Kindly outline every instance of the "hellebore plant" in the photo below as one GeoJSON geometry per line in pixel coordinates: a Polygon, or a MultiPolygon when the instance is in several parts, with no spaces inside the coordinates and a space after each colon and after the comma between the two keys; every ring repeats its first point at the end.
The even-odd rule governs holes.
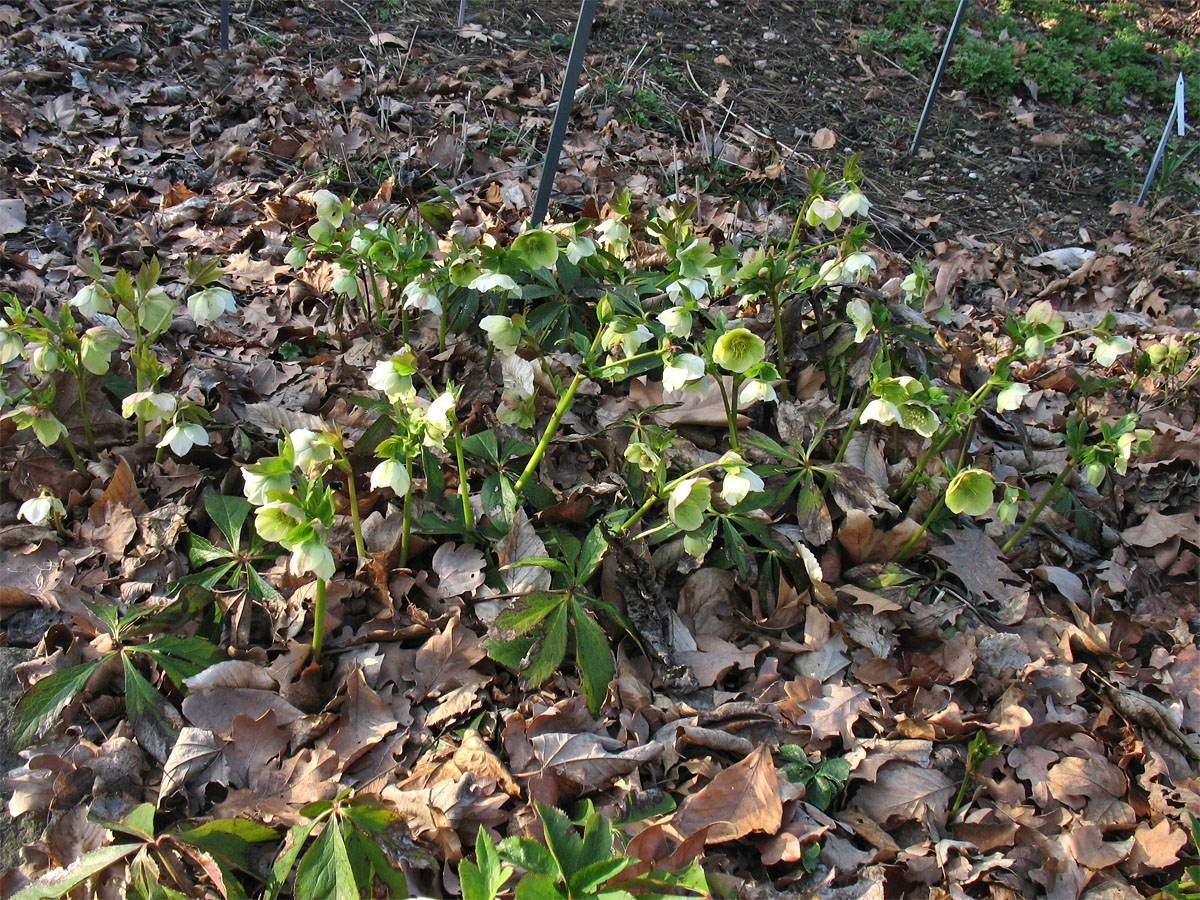
{"type": "Polygon", "coordinates": [[[245,496],[256,507],[255,530],[265,540],[279,544],[290,552],[289,571],[298,577],[311,572],[317,581],[314,608],[314,628],[311,648],[314,660],[319,660],[323,642],[326,587],[337,568],[327,540],[328,530],[332,527],[334,514],[333,490],[318,478],[311,478],[306,474],[305,465],[312,471],[318,472],[324,451],[314,448],[318,443],[297,430],[280,443],[279,454],[243,468],[245,496]]]}
{"type": "Polygon", "coordinates": [[[382,460],[371,473],[371,489],[391,488],[403,501],[403,525],[400,554],[400,566],[407,565],[412,525],[413,461],[422,454],[424,448],[445,452],[447,440],[452,440],[458,471],[458,482],[464,531],[470,533],[473,528],[461,435],[456,412],[459,389],[451,385],[431,401],[419,396],[412,380],[417,371],[413,352],[406,347],[376,364],[368,380],[369,385],[385,394],[390,406],[388,413],[393,424],[393,433],[379,442],[374,452],[382,460]]]}

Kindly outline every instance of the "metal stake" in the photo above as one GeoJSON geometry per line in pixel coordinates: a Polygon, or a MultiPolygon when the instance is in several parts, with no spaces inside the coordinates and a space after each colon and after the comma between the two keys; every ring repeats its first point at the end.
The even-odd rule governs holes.
{"type": "Polygon", "coordinates": [[[598,0],[582,0],[567,66],[547,148],[530,221],[532,228],[540,226],[547,212],[553,185],[569,120],[579,76],[581,72],[598,0]]]}
{"type": "Polygon", "coordinates": [[[969,0],[959,0],[958,6],[947,36],[943,50],[935,71],[913,140],[908,151],[909,156],[915,154],[919,145],[930,114],[946,67],[950,59],[958,31],[965,16],[966,9],[969,4],[969,0]]]}
{"type": "Polygon", "coordinates": [[[220,0],[220,47],[222,51],[229,51],[229,46],[230,3],[230,0],[220,0]]]}
{"type": "Polygon", "coordinates": [[[1142,187],[1136,203],[1138,207],[1143,207],[1146,198],[1165,150],[1172,127],[1179,123],[1178,133],[1182,136],[1186,130],[1183,124],[1184,94],[1184,82],[1182,73],[1180,73],[1176,82],[1175,99],[1156,150],[1151,163],[1149,171],[1142,187]]]}
{"type": "Polygon", "coordinates": [[[459,4],[457,22],[457,28],[460,30],[464,29],[466,10],[467,4],[467,0],[460,0],[459,4]]]}

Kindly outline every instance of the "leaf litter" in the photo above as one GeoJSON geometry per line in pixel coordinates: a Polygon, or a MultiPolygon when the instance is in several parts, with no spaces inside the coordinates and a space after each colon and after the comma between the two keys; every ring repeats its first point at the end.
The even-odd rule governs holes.
{"type": "MultiPolygon", "coordinates": [[[[301,808],[352,787],[388,801],[407,822],[410,887],[453,894],[448,876],[482,824],[502,835],[531,834],[533,800],[566,806],[587,799],[614,817],[667,800],[625,828],[641,860],[701,858],[719,890],[823,896],[1132,896],[1161,887],[1189,856],[1185,811],[1200,812],[1200,652],[1197,648],[1198,442],[1195,394],[1142,410],[1154,443],[1110,497],[1075,484],[1079,510],[1050,510],[1015,558],[999,552],[1000,522],[913,538],[919,523],[891,516],[885,489],[904,477],[860,440],[822,508],[799,518],[811,586],[801,592],[782,578],[776,596],[705,562],[688,572],[618,543],[598,578],[638,632],[618,645],[616,685],[599,717],[591,716],[567,670],[532,688],[486,657],[489,558],[477,548],[428,535],[412,570],[397,565],[397,510],[373,503],[378,578],[334,580],[325,614],[337,660],[327,673],[313,668],[296,638],[311,626],[311,589],[279,563],[263,575],[279,598],[264,601],[235,656],[182,681],[157,683],[140,717],[119,664],[103,663],[7,778],[10,814],[35,817],[43,831],[0,880],[7,893],[102,848],[121,858],[113,832],[90,819],[149,800],[170,820],[241,817],[278,828],[302,823],[301,808]],[[783,742],[851,765],[837,809],[818,810],[773,762],[783,742]],[[1001,745],[968,785],[966,803],[951,813],[971,734],[1001,745]],[[819,843],[819,866],[797,865],[819,843]],[[907,546],[900,575],[886,567],[907,546]]],[[[5,64],[0,140],[10,165],[0,184],[1,288],[26,301],[68,297],[89,251],[136,268],[149,242],[175,271],[187,253],[221,253],[244,304],[236,321],[171,332],[172,385],[227,427],[197,463],[156,462],[124,443],[120,422],[96,425],[104,455],[81,476],[3,423],[5,498],[0,529],[0,609],[8,642],[36,651],[16,672],[25,685],[106,656],[115,645],[89,604],[103,598],[171,610],[164,586],[188,570],[180,534],[204,528],[202,492],[224,491],[248,422],[264,432],[334,422],[354,436],[365,426],[349,401],[382,351],[364,332],[339,351],[317,350],[332,273],[310,265],[297,280],[283,260],[289,228],[308,219],[317,174],[380,217],[425,180],[448,185],[458,234],[510,234],[530,206],[529,172],[548,130],[558,63],[538,43],[569,30],[574,7],[552,3],[536,23],[499,8],[456,34],[448,10],[417,7],[400,26],[363,31],[345,9],[288,13],[264,3],[237,25],[258,39],[216,54],[212,24],[177,3],[115,15],[101,3],[79,18],[34,4],[0,8],[5,64]],[[63,498],[76,523],[52,554],[56,532],[16,523],[16,502],[33,498],[41,484],[63,498]],[[82,19],[120,23],[98,33],[82,19]]],[[[722,53],[682,85],[642,70],[629,48],[608,46],[614,25],[661,46],[685,9],[605,10],[557,186],[564,214],[597,215],[596,201],[629,187],[650,207],[687,190],[703,226],[723,235],[787,235],[782,198],[802,183],[805,166],[835,159],[854,133],[820,109],[803,145],[758,127],[779,105],[728,86],[745,61],[722,53]],[[624,70],[676,105],[678,124],[621,117],[630,94],[605,79],[624,70]],[[680,163],[717,159],[737,172],[732,186],[770,188],[743,200],[679,179],[680,163]]],[[[930,185],[918,192],[882,184],[880,287],[908,270],[903,254],[920,247],[934,276],[925,314],[952,306],[944,338],[955,385],[999,353],[1009,306],[1047,298],[1076,318],[1111,311],[1130,340],[1185,336],[1195,323],[1196,213],[1088,210],[1089,224],[1068,231],[1052,214],[1004,237],[930,185]],[[1093,245],[1046,251],[1056,239],[1093,245]]],[[[1020,411],[991,418],[973,438],[999,478],[1054,473],[1065,461],[1037,441],[1059,427],[1084,349],[1076,343],[1022,374],[1032,389],[1020,411]]],[[[652,412],[707,452],[725,420],[712,399],[652,412]]],[[[547,460],[548,484],[560,489],[611,479],[613,471],[564,451],[547,460]]],[[[524,511],[494,552],[496,568],[548,553],[524,511]]],[[[472,385],[485,422],[495,396],[475,356],[436,360],[472,385]]],[[[500,572],[506,594],[549,590],[550,572],[529,564],[500,572]]],[[[821,363],[808,352],[797,387],[801,401],[816,396],[821,363]]],[[[638,410],[662,404],[658,383],[637,381],[628,396],[638,410]]],[[[119,866],[97,881],[97,894],[121,889],[119,866]]],[[[1104,391],[1094,401],[1117,413],[1128,400],[1104,391]]]]}

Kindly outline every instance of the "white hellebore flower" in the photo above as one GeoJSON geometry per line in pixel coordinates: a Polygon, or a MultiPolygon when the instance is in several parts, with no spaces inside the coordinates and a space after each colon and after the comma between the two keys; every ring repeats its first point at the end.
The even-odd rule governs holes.
{"type": "Polygon", "coordinates": [[[633,330],[627,331],[621,335],[620,340],[623,353],[625,357],[633,356],[644,343],[653,337],[652,332],[643,324],[638,323],[633,330]]]}
{"type": "Polygon", "coordinates": [[[113,313],[112,301],[102,293],[98,286],[94,284],[88,284],[79,290],[68,303],[78,309],[84,315],[90,318],[94,317],[98,313],[113,313]]]}
{"type": "Polygon", "coordinates": [[[195,423],[176,423],[166,430],[157,446],[160,448],[169,446],[174,454],[181,457],[186,455],[195,445],[204,446],[209,446],[209,435],[207,431],[202,425],[195,423]]]}
{"type": "Polygon", "coordinates": [[[501,354],[506,356],[515,353],[521,337],[520,329],[516,326],[511,317],[499,315],[491,315],[485,317],[480,321],[480,325],[487,335],[489,340],[501,354]]]}
{"type": "Polygon", "coordinates": [[[821,284],[834,285],[842,282],[844,277],[844,271],[842,262],[839,258],[835,257],[826,261],[821,266],[818,273],[821,284]]]}
{"type": "Polygon", "coordinates": [[[438,447],[443,446],[452,429],[451,414],[456,405],[456,398],[449,392],[444,392],[436,397],[424,413],[425,435],[425,445],[432,447],[438,447]]]}
{"type": "Polygon", "coordinates": [[[843,214],[836,202],[817,197],[811,204],[806,214],[806,222],[811,226],[822,225],[831,231],[836,230],[842,222],[843,214]]]}
{"type": "Polygon", "coordinates": [[[403,291],[405,307],[429,311],[437,315],[442,315],[443,309],[439,295],[430,283],[419,278],[408,283],[403,291]]]}
{"type": "Polygon", "coordinates": [[[333,458],[333,449],[328,442],[324,440],[322,436],[308,429],[300,428],[292,431],[289,436],[294,452],[293,458],[295,467],[303,472],[309,477],[313,477],[325,463],[333,458]]]}
{"type": "Polygon", "coordinates": [[[692,313],[685,307],[673,306],[660,313],[656,317],[670,335],[684,339],[690,335],[693,323],[692,313]]]}
{"type": "Polygon", "coordinates": [[[678,303],[683,294],[685,288],[692,299],[698,300],[708,295],[709,286],[708,281],[702,277],[681,277],[666,285],[666,292],[673,303],[678,303]]]}
{"type": "Polygon", "coordinates": [[[596,252],[596,245],[590,238],[584,237],[577,237],[568,243],[566,249],[566,255],[570,262],[577,265],[581,259],[593,256],[596,252]]]}
{"type": "Polygon", "coordinates": [[[396,458],[387,458],[380,462],[372,471],[370,479],[371,489],[376,490],[386,486],[391,488],[397,495],[402,497],[407,494],[411,481],[403,460],[396,458]]]}
{"type": "Polygon", "coordinates": [[[0,365],[5,364],[18,357],[24,348],[24,341],[19,335],[10,330],[11,326],[4,324],[0,324],[0,365]]]}
{"type": "Polygon", "coordinates": [[[774,402],[777,398],[777,394],[772,384],[759,378],[750,378],[741,387],[738,398],[739,405],[747,405],[757,402],[774,402]]]}
{"type": "Polygon", "coordinates": [[[481,293],[496,290],[504,290],[512,293],[519,292],[519,287],[512,277],[498,272],[483,272],[472,282],[471,287],[481,293]]]}
{"type": "Polygon", "coordinates": [[[856,216],[864,216],[868,213],[871,204],[859,190],[853,190],[845,193],[837,200],[837,207],[842,214],[847,217],[856,216]]]}
{"type": "Polygon", "coordinates": [[[312,201],[315,205],[318,218],[328,223],[334,227],[340,226],[343,220],[344,208],[342,201],[331,191],[323,189],[315,192],[312,197],[312,201]]]}
{"type": "Polygon", "coordinates": [[[391,357],[379,361],[374,367],[368,378],[368,383],[371,387],[384,393],[392,403],[397,403],[406,395],[412,392],[412,380],[410,375],[403,374],[396,365],[396,359],[407,352],[403,350],[391,357]]]}
{"type": "Polygon", "coordinates": [[[254,473],[244,468],[242,470],[244,485],[243,492],[246,499],[254,506],[262,506],[268,502],[267,494],[271,492],[287,491],[291,486],[291,475],[287,473],[279,474],[265,475],[254,473]]]}
{"type": "Polygon", "coordinates": [[[129,418],[135,415],[146,421],[165,420],[170,418],[174,415],[177,405],[177,400],[173,395],[165,393],[155,393],[148,390],[131,394],[124,399],[122,405],[122,417],[129,418]]]}
{"type": "Polygon", "coordinates": [[[846,273],[857,280],[864,280],[876,270],[876,263],[870,255],[862,251],[858,251],[849,255],[842,263],[843,268],[846,273]]]}
{"type": "Polygon", "coordinates": [[[358,297],[359,291],[358,280],[353,271],[344,268],[339,268],[338,273],[333,277],[331,285],[332,290],[350,299],[354,299],[358,297]]]}
{"type": "Polygon", "coordinates": [[[683,390],[690,382],[705,379],[705,361],[696,354],[682,353],[673,357],[663,370],[663,390],[667,393],[683,390]]]}
{"type": "Polygon", "coordinates": [[[299,576],[309,572],[313,573],[318,579],[327,580],[334,575],[336,568],[332,553],[322,540],[315,538],[297,545],[292,551],[289,563],[289,571],[294,575],[299,576]]]}
{"type": "Polygon", "coordinates": [[[29,523],[35,525],[42,525],[50,519],[52,513],[56,513],[60,516],[65,514],[65,509],[60,499],[43,493],[39,496],[26,501],[20,506],[18,514],[29,523]]]}
{"type": "Polygon", "coordinates": [[[233,312],[236,308],[233,294],[225,288],[213,286],[192,295],[187,302],[189,313],[194,321],[198,324],[207,324],[213,322],[226,312],[233,312]]]}
{"type": "Polygon", "coordinates": [[[763,490],[764,483],[761,477],[745,466],[733,466],[726,469],[721,492],[721,497],[728,506],[734,506],[741,502],[749,493],[763,490]]]}
{"type": "Polygon", "coordinates": [[[42,375],[56,370],[60,363],[60,355],[55,347],[48,343],[39,343],[34,345],[29,356],[29,367],[31,372],[36,375],[42,375]]]}
{"type": "Polygon", "coordinates": [[[1031,389],[1028,384],[1016,382],[1007,385],[998,392],[996,399],[997,411],[1001,413],[1018,409],[1023,405],[1024,399],[1031,389]]]}

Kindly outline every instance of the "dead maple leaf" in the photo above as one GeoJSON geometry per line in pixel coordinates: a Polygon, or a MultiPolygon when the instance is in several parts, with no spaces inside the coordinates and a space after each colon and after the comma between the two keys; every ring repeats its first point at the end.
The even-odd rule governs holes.
{"type": "Polygon", "coordinates": [[[1008,600],[1020,592],[1020,588],[1003,582],[1019,580],[1004,561],[998,545],[981,529],[966,528],[945,532],[950,544],[931,548],[930,553],[942,559],[947,563],[952,574],[959,578],[972,594],[998,601],[1008,600]]]}
{"type": "Polygon", "coordinates": [[[814,737],[818,740],[840,735],[844,747],[851,748],[857,741],[851,728],[863,712],[870,709],[870,698],[862,687],[834,684],[826,684],[823,696],[802,704],[803,714],[796,720],[796,724],[810,728],[814,737]]]}
{"type": "Polygon", "coordinates": [[[685,837],[705,827],[711,827],[705,839],[706,844],[736,840],[752,833],[776,834],[781,827],[783,810],[777,775],[769,746],[764,744],[744,759],[720,772],[703,789],[687,798],[673,820],[676,828],[685,837]]]}
{"type": "Polygon", "coordinates": [[[940,828],[944,826],[948,815],[948,806],[956,785],[939,770],[902,762],[889,762],[880,768],[874,781],[861,786],[851,801],[872,819],[885,826],[893,819],[904,821],[928,819],[940,828]]]}

